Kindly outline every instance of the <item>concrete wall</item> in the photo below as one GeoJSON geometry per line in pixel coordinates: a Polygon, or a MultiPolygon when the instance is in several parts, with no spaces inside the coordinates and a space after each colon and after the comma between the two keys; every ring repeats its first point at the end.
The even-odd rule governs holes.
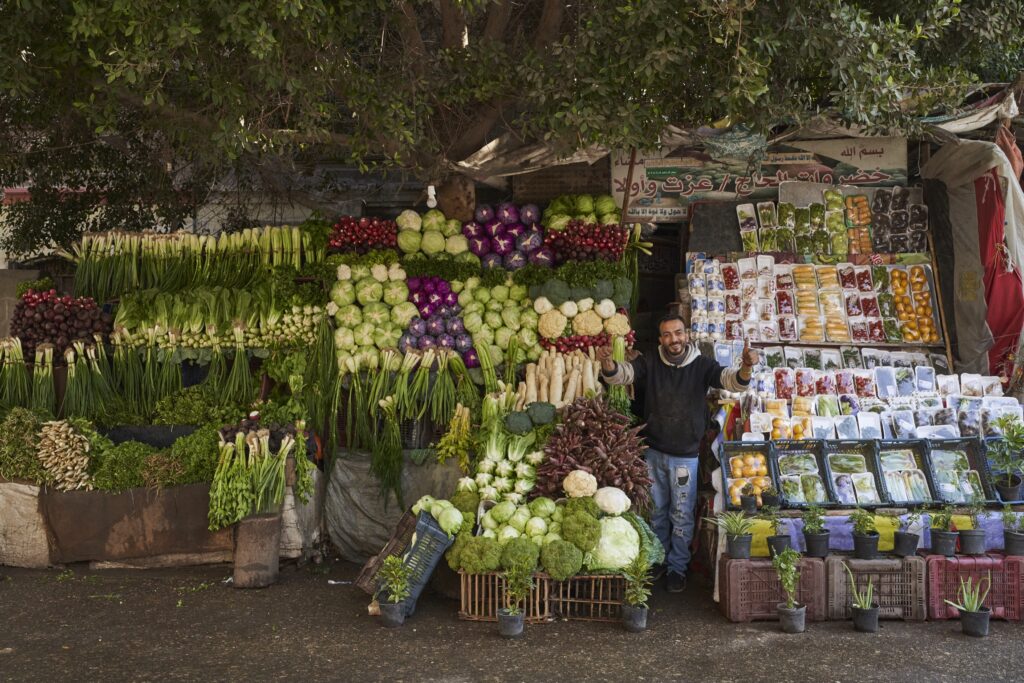
{"type": "Polygon", "coordinates": [[[5,337],[9,335],[10,327],[10,321],[17,300],[16,291],[17,285],[22,282],[39,278],[39,270],[18,270],[0,269],[0,337],[5,337]]]}

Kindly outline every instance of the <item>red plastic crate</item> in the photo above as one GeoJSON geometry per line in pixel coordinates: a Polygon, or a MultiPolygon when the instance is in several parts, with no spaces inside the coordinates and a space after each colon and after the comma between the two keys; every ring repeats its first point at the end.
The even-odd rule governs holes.
{"type": "Polygon", "coordinates": [[[975,583],[991,575],[991,588],[984,604],[992,609],[992,618],[1016,621],[1020,621],[1024,612],[1024,599],[1021,594],[1024,581],[1024,558],[995,555],[972,557],[963,556],[947,557],[930,554],[927,559],[929,618],[935,620],[953,619],[959,617],[959,611],[945,603],[945,598],[956,602],[961,579],[972,578],[975,583]]]}
{"type": "MultiPolygon", "coordinates": [[[[784,594],[771,561],[767,559],[740,560],[723,556],[719,563],[719,585],[720,605],[723,613],[731,622],[749,622],[755,620],[778,620],[777,605],[785,601],[784,594]]],[[[826,574],[824,560],[816,558],[802,558],[801,563],[801,573],[797,588],[797,600],[806,606],[806,620],[811,621],[824,621],[827,616],[826,574]]]]}

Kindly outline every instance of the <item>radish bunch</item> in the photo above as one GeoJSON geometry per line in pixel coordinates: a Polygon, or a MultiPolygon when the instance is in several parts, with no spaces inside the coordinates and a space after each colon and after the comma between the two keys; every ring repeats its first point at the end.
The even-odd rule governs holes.
{"type": "Polygon", "coordinates": [[[572,219],[563,231],[546,233],[544,244],[553,252],[557,265],[569,261],[590,261],[603,260],[615,262],[621,259],[626,249],[630,232],[626,227],[618,225],[600,225],[572,219]]]}
{"type": "MultiPolygon", "coordinates": [[[[606,332],[596,335],[583,335],[563,336],[553,340],[541,338],[539,343],[545,350],[553,348],[561,353],[569,353],[575,350],[581,350],[585,351],[592,347],[597,348],[611,345],[613,337],[606,332]]],[[[635,331],[632,330],[624,336],[627,346],[632,346],[635,339],[635,331]]]]}
{"type": "Polygon", "coordinates": [[[349,216],[343,216],[333,225],[333,230],[329,238],[329,245],[332,250],[346,252],[366,253],[373,250],[395,248],[397,244],[397,226],[394,221],[371,217],[356,218],[349,216]]]}
{"type": "Polygon", "coordinates": [[[97,333],[106,337],[112,329],[113,318],[110,314],[104,313],[92,298],[84,297],[78,298],[57,295],[56,289],[43,292],[28,290],[16,304],[11,323],[11,333],[20,339],[27,355],[32,355],[37,344],[52,343],[61,354],[76,340],[92,341],[97,333]]]}

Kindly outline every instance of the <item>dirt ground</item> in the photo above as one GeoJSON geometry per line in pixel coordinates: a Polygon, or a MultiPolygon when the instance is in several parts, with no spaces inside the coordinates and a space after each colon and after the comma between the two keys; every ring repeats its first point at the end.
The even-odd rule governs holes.
{"type": "Polygon", "coordinates": [[[846,622],[811,623],[805,635],[782,635],[775,623],[731,624],[722,617],[708,587],[695,579],[681,596],[655,589],[648,632],[633,635],[610,623],[562,622],[530,626],[522,640],[503,641],[494,624],[459,621],[457,603],[430,592],[422,597],[416,613],[401,629],[388,630],[366,612],[368,597],[349,584],[359,569],[355,565],[331,560],[321,565],[284,565],[280,583],[266,590],[238,591],[223,582],[232,572],[227,565],[168,570],[90,570],[86,567],[46,570],[0,569],[0,681],[104,680],[171,681],[175,680],[530,681],[558,679],[617,681],[705,680],[710,681],[765,681],[1020,680],[1024,677],[1021,649],[1024,626],[995,621],[989,639],[962,637],[958,622],[884,623],[880,634],[859,634],[846,622]]]}

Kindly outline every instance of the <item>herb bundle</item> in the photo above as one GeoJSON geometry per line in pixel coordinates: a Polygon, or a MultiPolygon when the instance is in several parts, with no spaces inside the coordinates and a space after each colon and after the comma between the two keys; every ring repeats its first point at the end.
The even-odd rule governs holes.
{"type": "Polygon", "coordinates": [[[24,359],[21,342],[16,336],[5,340],[3,344],[3,364],[0,370],[0,400],[0,404],[12,407],[25,407],[29,405],[31,391],[29,378],[24,359]]]}
{"type": "Polygon", "coordinates": [[[36,347],[35,360],[32,376],[31,409],[37,411],[56,415],[56,400],[53,373],[53,359],[54,347],[49,344],[43,344],[36,347]]]}
{"type": "Polygon", "coordinates": [[[381,432],[373,445],[371,456],[371,473],[377,477],[381,486],[381,492],[386,501],[388,492],[393,492],[401,507],[403,507],[401,486],[402,449],[400,429],[395,402],[391,395],[378,402],[383,416],[381,432]]]}

